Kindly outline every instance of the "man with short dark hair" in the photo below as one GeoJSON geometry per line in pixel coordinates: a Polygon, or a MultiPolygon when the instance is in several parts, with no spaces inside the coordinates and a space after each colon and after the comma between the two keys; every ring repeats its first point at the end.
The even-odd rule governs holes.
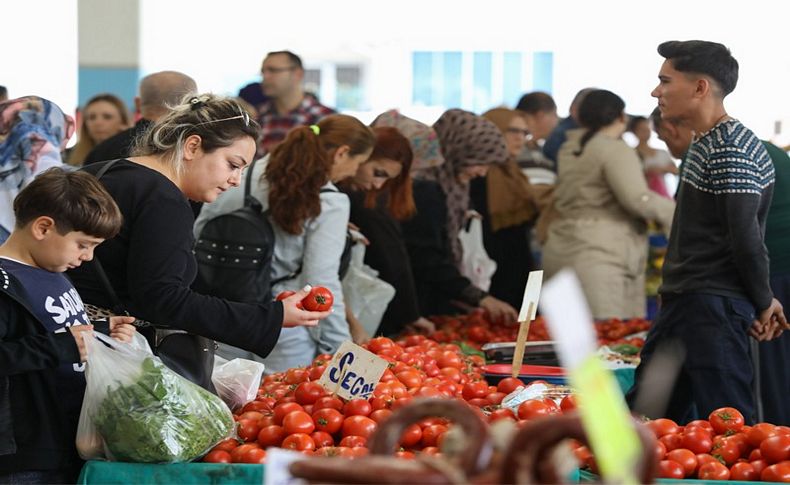
{"type": "Polygon", "coordinates": [[[196,82],[190,77],[177,71],[163,71],[148,75],[141,79],[138,88],[139,92],[134,101],[136,109],[141,115],[141,119],[132,127],[102,142],[92,149],[87,156],[84,165],[101,161],[127,157],[131,155],[132,146],[135,140],[153,123],[169,111],[170,107],[178,105],[184,96],[197,91],[196,82]]]}
{"type": "Polygon", "coordinates": [[[781,304],[774,298],[769,283],[768,255],[763,239],[774,183],[774,168],[762,143],[748,128],[727,114],[722,101],[736,87],[739,65],[726,47],[717,43],[702,41],[671,41],[660,44],[658,51],[665,59],[659,73],[659,84],[651,94],[657,98],[662,117],[684,124],[694,131],[694,138],[684,161],[667,253],[663,269],[662,308],[651,328],[642,352],[642,361],[636,372],[636,383],[627,396],[633,406],[640,391],[645,367],[649,366],[658,346],[671,342],[685,346],[686,355],[664,416],[683,423],[696,417],[705,417],[716,408],[730,406],[740,409],[748,422],[754,422],[756,413],[752,388],[754,373],[751,362],[749,336],[763,342],[777,337],[788,325],[781,304]]]}
{"type": "Polygon", "coordinates": [[[578,109],[585,96],[590,92],[596,90],[596,88],[584,88],[575,95],[571,103],[569,110],[569,116],[559,121],[546,139],[543,146],[543,153],[545,157],[554,162],[556,167],[557,158],[560,147],[566,140],[566,134],[568,130],[579,128],[578,109]]]}
{"type": "Polygon", "coordinates": [[[262,134],[258,149],[258,154],[262,155],[269,152],[280,142],[285,139],[288,132],[296,126],[311,125],[316,123],[326,116],[331,115],[335,111],[319,103],[315,97],[305,93],[302,85],[304,78],[304,70],[301,59],[295,54],[289,51],[278,51],[268,53],[262,64],[261,72],[263,76],[262,86],[264,94],[270,98],[258,108],[260,116],[258,120],[262,130],[262,134]]]}

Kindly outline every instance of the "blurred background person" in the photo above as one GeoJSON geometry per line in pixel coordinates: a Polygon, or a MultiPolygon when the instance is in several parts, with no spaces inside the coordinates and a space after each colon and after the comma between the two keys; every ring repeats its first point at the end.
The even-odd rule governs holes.
{"type": "Polygon", "coordinates": [[[97,144],[117,134],[131,126],[131,119],[126,106],[122,100],[116,96],[108,93],[95,95],[89,100],[81,111],[81,118],[79,126],[77,143],[70,149],[67,159],[68,164],[74,166],[82,166],[88,154],[97,144]]]}
{"type": "Polygon", "coordinates": [[[665,174],[677,175],[678,171],[676,166],[669,152],[665,150],[652,147],[648,144],[651,134],[650,120],[642,116],[634,116],[629,119],[627,130],[636,136],[638,143],[635,149],[643,165],[648,186],[651,190],[668,198],[672,197],[667,187],[665,180],[665,174]]]}
{"type": "Polygon", "coordinates": [[[579,118],[583,128],[568,132],[568,140],[560,150],[558,179],[553,196],[556,215],[549,225],[543,256],[547,279],[566,267],[572,268],[578,276],[594,319],[645,317],[646,308],[645,287],[645,267],[647,255],[647,220],[658,221],[665,232],[669,232],[675,204],[648,189],[637,154],[620,138],[626,127],[625,104],[619,96],[607,90],[597,90],[588,94],[579,107],[579,118]]]}
{"type": "Polygon", "coordinates": [[[49,168],[62,165],[61,153],[75,130],[75,122],[53,102],[36,96],[28,96],[16,99],[0,102],[0,180],[0,244],[7,239],[15,224],[13,209],[13,201],[17,194],[38,174],[49,168]]]}

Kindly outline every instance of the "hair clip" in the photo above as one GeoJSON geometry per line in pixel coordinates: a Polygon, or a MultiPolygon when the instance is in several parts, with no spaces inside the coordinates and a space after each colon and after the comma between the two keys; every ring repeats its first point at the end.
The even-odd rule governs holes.
{"type": "Polygon", "coordinates": [[[317,137],[320,133],[320,128],[319,126],[314,124],[315,125],[310,125],[309,127],[313,132],[317,137]]]}
{"type": "Polygon", "coordinates": [[[189,101],[192,110],[196,110],[201,108],[205,106],[205,103],[197,97],[191,97],[189,101]]]}

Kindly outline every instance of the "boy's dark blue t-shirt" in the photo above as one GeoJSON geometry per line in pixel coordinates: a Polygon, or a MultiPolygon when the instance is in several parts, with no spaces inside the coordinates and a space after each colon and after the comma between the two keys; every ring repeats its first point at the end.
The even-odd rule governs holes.
{"type": "MultiPolygon", "coordinates": [[[[80,296],[68,278],[63,273],[55,273],[3,257],[3,266],[5,270],[19,280],[24,290],[31,309],[37,318],[49,332],[56,333],[68,332],[68,327],[75,325],[82,325],[90,323],[80,296]]],[[[53,371],[57,374],[57,395],[62,398],[59,404],[71,419],[78,419],[85,390],[84,364],[63,364],[53,371]]]]}

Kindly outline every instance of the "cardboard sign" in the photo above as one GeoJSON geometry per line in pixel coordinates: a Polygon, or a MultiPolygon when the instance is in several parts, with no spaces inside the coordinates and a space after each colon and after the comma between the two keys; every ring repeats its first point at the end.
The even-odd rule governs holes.
{"type": "Polygon", "coordinates": [[[324,387],[327,391],[346,399],[369,398],[389,364],[386,360],[380,358],[374,354],[347,340],[341,346],[328,365],[318,383],[324,387]]]}
{"type": "Polygon", "coordinates": [[[594,354],[597,345],[593,320],[576,274],[566,268],[548,282],[544,291],[541,306],[561,360],[569,375],[571,385],[577,393],[580,417],[605,482],[617,482],[627,484],[636,484],[635,467],[640,456],[641,444],[623,396],[612,373],[606,369],[594,354]]]}

